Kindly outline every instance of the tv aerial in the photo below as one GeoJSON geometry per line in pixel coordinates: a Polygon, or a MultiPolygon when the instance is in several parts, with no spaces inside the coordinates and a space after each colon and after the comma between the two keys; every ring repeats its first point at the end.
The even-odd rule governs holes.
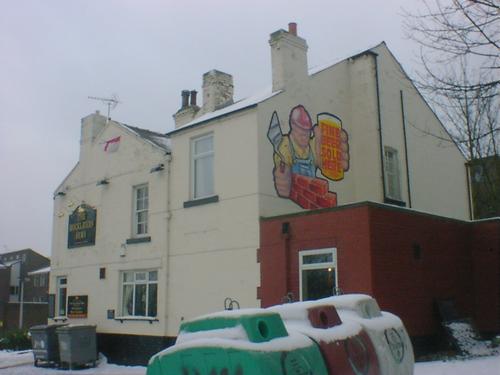
{"type": "Polygon", "coordinates": [[[96,97],[92,96],[88,96],[89,99],[101,101],[103,103],[107,105],[108,108],[107,117],[108,122],[110,119],[110,111],[116,108],[116,107],[120,102],[118,99],[118,95],[116,94],[112,94],[110,98],[96,97]]]}

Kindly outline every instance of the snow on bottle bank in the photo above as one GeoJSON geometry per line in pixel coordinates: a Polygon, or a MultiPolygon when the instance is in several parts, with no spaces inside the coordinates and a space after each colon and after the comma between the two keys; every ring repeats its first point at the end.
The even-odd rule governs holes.
{"type": "Polygon", "coordinates": [[[320,300],[312,302],[300,302],[273,307],[269,309],[280,314],[289,332],[299,332],[313,339],[319,346],[329,374],[352,375],[380,375],[378,361],[373,344],[361,325],[354,322],[342,322],[334,306],[320,300]]]}
{"type": "Polygon", "coordinates": [[[201,375],[218,374],[244,374],[261,375],[284,374],[307,374],[328,375],[319,347],[310,339],[304,335],[296,332],[289,333],[278,314],[261,310],[257,312],[245,312],[245,310],[237,310],[203,317],[182,324],[176,344],[152,357],[148,366],[147,375],[172,374],[197,374],[201,375]]]}
{"type": "Polygon", "coordinates": [[[381,374],[388,375],[412,375],[414,370],[414,357],[412,345],[407,332],[401,320],[396,316],[390,313],[381,311],[375,299],[369,296],[360,294],[358,295],[347,295],[330,297],[323,300],[336,307],[340,317],[343,322],[355,322],[361,325],[366,332],[373,344],[379,364],[381,374]]]}

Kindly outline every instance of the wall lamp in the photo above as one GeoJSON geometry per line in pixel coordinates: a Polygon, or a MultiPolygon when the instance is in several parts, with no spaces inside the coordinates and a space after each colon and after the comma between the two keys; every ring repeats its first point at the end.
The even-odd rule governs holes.
{"type": "Polygon", "coordinates": [[[150,173],[158,172],[164,170],[164,164],[162,163],[158,165],[157,166],[152,168],[150,171],[150,173]]]}
{"type": "Polygon", "coordinates": [[[99,181],[98,181],[96,185],[97,186],[106,185],[110,184],[109,183],[108,179],[103,179],[99,181]]]}

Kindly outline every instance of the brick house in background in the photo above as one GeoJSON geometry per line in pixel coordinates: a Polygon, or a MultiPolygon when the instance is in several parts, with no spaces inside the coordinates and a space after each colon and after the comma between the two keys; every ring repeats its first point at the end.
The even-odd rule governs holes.
{"type": "Polygon", "coordinates": [[[48,291],[50,259],[30,249],[21,250],[0,254],[0,332],[5,332],[10,330],[19,328],[21,316],[21,297],[22,299],[22,328],[26,329],[33,325],[46,323],[48,315],[48,291]]]}

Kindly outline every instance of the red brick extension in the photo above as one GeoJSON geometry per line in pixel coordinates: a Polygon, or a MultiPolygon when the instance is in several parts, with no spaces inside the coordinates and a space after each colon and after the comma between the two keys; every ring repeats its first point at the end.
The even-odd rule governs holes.
{"type": "Polygon", "coordinates": [[[434,312],[434,300],[453,298],[463,313],[474,318],[480,330],[492,332],[500,330],[500,219],[470,223],[373,203],[364,203],[261,220],[261,246],[259,252],[261,275],[260,297],[263,308],[280,302],[289,291],[297,298],[299,294],[298,254],[300,250],[337,247],[339,285],[344,293],[367,293],[375,296],[383,309],[401,316],[411,336],[423,336],[435,334],[438,328],[438,322],[434,312]],[[288,223],[289,233],[282,234],[282,223],[288,223]]]}

